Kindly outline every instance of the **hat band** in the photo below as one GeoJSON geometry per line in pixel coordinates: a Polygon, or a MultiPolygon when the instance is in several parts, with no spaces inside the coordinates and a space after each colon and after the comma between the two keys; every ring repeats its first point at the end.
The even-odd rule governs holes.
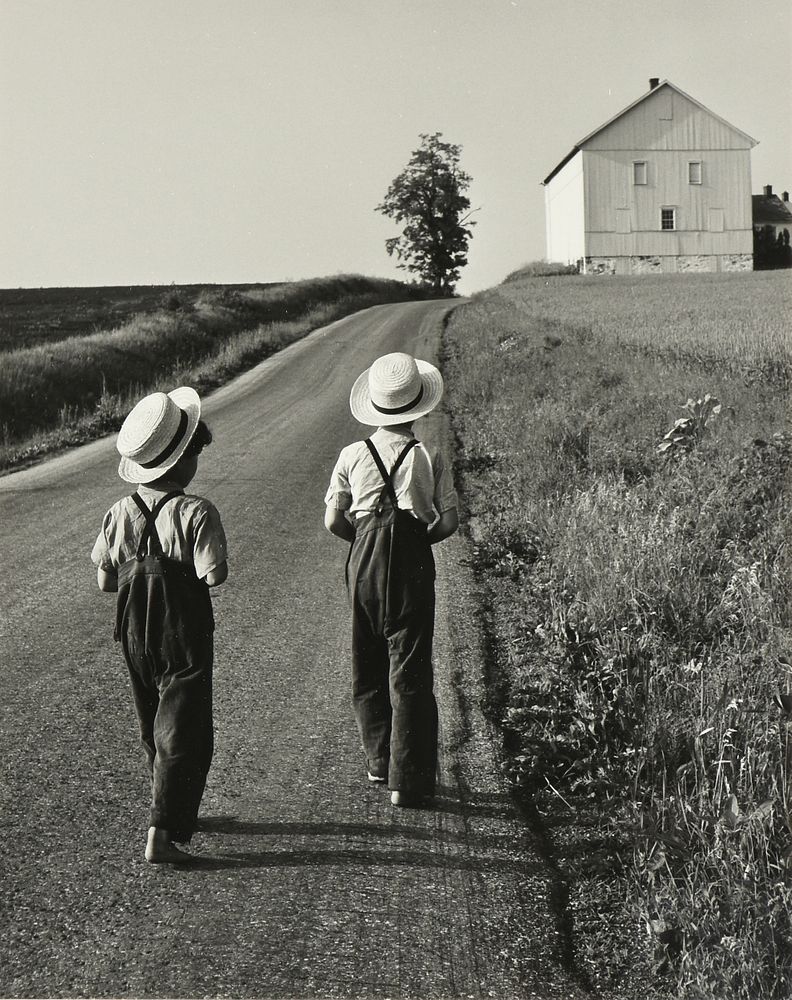
{"type": "Polygon", "coordinates": [[[393,408],[388,408],[380,406],[371,400],[373,407],[379,412],[383,414],[390,415],[402,413],[414,408],[422,399],[424,391],[424,387],[422,383],[419,393],[412,401],[405,405],[393,408]]]}
{"type": "Polygon", "coordinates": [[[155,468],[172,455],[181,441],[187,428],[189,419],[187,412],[180,408],[180,419],[179,426],[174,436],[164,450],[151,461],[144,463],[138,463],[142,468],[147,469],[155,468]]]}

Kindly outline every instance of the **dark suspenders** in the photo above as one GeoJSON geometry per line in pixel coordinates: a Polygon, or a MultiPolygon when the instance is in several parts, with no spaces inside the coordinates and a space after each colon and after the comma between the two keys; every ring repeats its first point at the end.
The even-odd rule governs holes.
{"type": "Polygon", "coordinates": [[[388,495],[394,509],[398,509],[398,502],[393,482],[393,478],[412,448],[419,443],[417,439],[413,438],[405,446],[397,458],[389,474],[376,448],[370,439],[366,439],[365,443],[376,464],[385,484],[379,498],[376,510],[377,515],[382,513],[384,496],[388,495]]]}
{"type": "Polygon", "coordinates": [[[146,526],[141,537],[136,556],[138,561],[142,561],[147,554],[151,554],[155,556],[161,556],[163,552],[155,524],[157,516],[168,501],[177,496],[183,495],[182,491],[174,491],[167,494],[156,503],[154,508],[150,510],[137,492],[132,494],[132,498],[146,519],[146,526]]]}

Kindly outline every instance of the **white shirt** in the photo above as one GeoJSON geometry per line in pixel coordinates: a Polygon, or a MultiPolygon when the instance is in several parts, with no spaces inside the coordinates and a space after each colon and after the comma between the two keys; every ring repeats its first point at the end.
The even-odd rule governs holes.
{"type": "MultiPolygon", "coordinates": [[[[399,507],[408,511],[427,524],[431,524],[437,516],[457,506],[457,496],[450,473],[439,453],[420,442],[409,453],[394,477],[394,487],[399,507]]],[[[385,483],[364,441],[357,441],[342,450],[334,468],[325,499],[325,505],[359,517],[376,510],[385,483]]],[[[412,435],[380,427],[370,436],[386,469],[389,473],[406,443],[412,439],[412,435]]],[[[391,505],[386,493],[385,504],[391,505]]]]}
{"type": "MultiPolygon", "coordinates": [[[[182,495],[169,502],[156,518],[156,529],[165,555],[177,561],[193,565],[200,580],[228,559],[226,538],[218,511],[210,501],[197,495],[182,495]]],[[[130,495],[116,502],[106,514],[91,554],[92,561],[99,568],[116,574],[120,565],[135,556],[146,522],[144,516],[130,495]]],[[[159,490],[140,485],[136,491],[150,510],[169,490],[159,490]]]]}

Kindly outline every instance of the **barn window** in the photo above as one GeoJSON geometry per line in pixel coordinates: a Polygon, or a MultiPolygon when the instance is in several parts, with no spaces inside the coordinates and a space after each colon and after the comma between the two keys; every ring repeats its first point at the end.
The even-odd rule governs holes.
{"type": "Polygon", "coordinates": [[[676,227],[675,222],[675,208],[661,208],[661,230],[675,230],[676,227]]]}
{"type": "Polygon", "coordinates": [[[688,183],[692,185],[698,185],[702,184],[702,161],[688,161],[688,183]]]}
{"type": "Polygon", "coordinates": [[[646,185],[648,182],[647,178],[648,174],[647,163],[646,161],[633,161],[633,181],[634,185],[646,185]]]}

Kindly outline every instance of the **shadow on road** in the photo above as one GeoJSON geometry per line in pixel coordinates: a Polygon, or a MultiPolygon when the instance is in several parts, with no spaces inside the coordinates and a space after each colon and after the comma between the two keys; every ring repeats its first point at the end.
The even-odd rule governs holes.
{"type": "Polygon", "coordinates": [[[417,868],[438,868],[487,873],[516,871],[524,873],[532,867],[514,852],[519,848],[512,835],[506,836],[480,830],[472,833],[467,822],[462,829],[448,829],[442,819],[443,814],[457,815],[465,819],[506,820],[513,816],[513,807],[508,796],[499,794],[477,795],[466,790],[461,799],[458,789],[440,785],[431,808],[399,811],[397,820],[387,823],[311,822],[254,821],[230,815],[207,816],[199,819],[198,832],[210,834],[276,838],[281,842],[309,837],[340,839],[340,846],[306,850],[304,843],[292,850],[286,848],[224,852],[210,856],[196,855],[192,868],[207,870],[237,868],[349,866],[409,866],[417,868]],[[403,846],[404,840],[437,846],[433,851],[403,846]],[[435,814],[436,822],[429,825],[410,824],[411,814],[424,822],[435,814]]]}
{"type": "Polygon", "coordinates": [[[376,851],[369,849],[330,848],[319,850],[279,850],[247,851],[209,856],[194,856],[194,862],[188,866],[183,866],[185,870],[221,870],[245,868],[259,868],[332,867],[345,866],[365,868],[372,867],[406,867],[414,869],[438,869],[502,875],[507,872],[526,873],[533,867],[522,861],[509,858],[447,854],[427,851],[397,850],[376,851]]]}

